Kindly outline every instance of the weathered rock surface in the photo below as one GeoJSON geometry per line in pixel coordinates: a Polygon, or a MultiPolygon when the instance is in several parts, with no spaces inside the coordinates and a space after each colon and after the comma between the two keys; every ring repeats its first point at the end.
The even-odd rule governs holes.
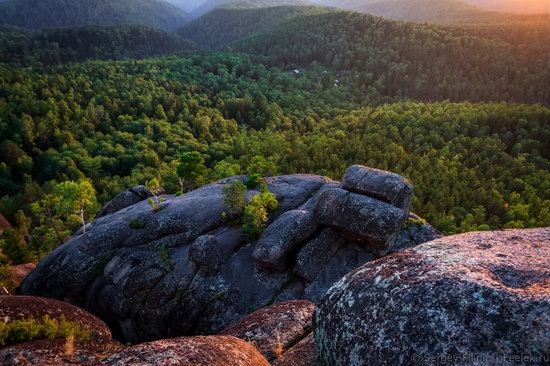
{"type": "Polygon", "coordinates": [[[253,344],[265,356],[267,360],[272,361],[280,357],[290,348],[310,333],[312,328],[312,316],[314,308],[314,304],[308,301],[300,300],[302,301],[288,301],[273,305],[259,310],[245,317],[232,326],[221,332],[220,334],[234,336],[253,344]]]}
{"type": "Polygon", "coordinates": [[[152,197],[152,194],[147,190],[145,186],[141,185],[140,186],[136,186],[129,189],[116,195],[113,199],[103,206],[95,218],[99,218],[118,211],[122,209],[130,206],[144,200],[149,197],[152,197]]]}
{"type": "Polygon", "coordinates": [[[301,340],[295,345],[287,351],[279,358],[273,362],[274,366],[318,366],[317,353],[314,335],[313,333],[309,333],[309,335],[301,340]]]}
{"type": "Polygon", "coordinates": [[[267,360],[250,344],[237,338],[228,336],[201,336],[197,337],[185,337],[163,340],[136,345],[103,360],[102,365],[123,366],[129,365],[138,366],[148,366],[152,365],[161,366],[225,366],[229,365],[240,366],[270,366],[267,360]]]}
{"type": "Polygon", "coordinates": [[[289,258],[300,245],[309,237],[319,230],[319,225],[316,221],[312,211],[292,210],[286,212],[279,217],[267,228],[258,241],[253,256],[259,264],[264,267],[282,270],[287,269],[289,262],[289,258]]]}
{"type": "Polygon", "coordinates": [[[449,364],[458,365],[513,365],[519,364],[548,365],[550,355],[550,228],[469,233],[438,239],[367,264],[349,273],[331,288],[316,309],[314,319],[316,343],[321,365],[411,365],[420,362],[431,364],[430,357],[454,357],[449,364]],[[517,362],[510,358],[519,355],[528,355],[530,359],[517,362]]]}
{"type": "Polygon", "coordinates": [[[98,344],[86,342],[75,342],[72,354],[67,354],[67,350],[66,341],[62,339],[55,339],[53,340],[41,340],[24,343],[4,348],[0,352],[0,364],[7,366],[20,366],[41,365],[55,366],[78,365],[95,366],[100,364],[100,360],[119,350],[120,346],[115,344],[98,344]]]}
{"type": "Polygon", "coordinates": [[[392,240],[405,222],[408,212],[384,202],[370,197],[354,193],[338,188],[334,188],[322,193],[314,212],[315,216],[321,224],[334,227],[342,231],[352,239],[356,239],[375,252],[384,255],[391,247],[392,240]]]}
{"type": "MultiPolygon", "coordinates": [[[[357,216],[345,213],[350,225],[345,231],[323,223],[316,215],[319,205],[328,205],[322,197],[340,184],[321,176],[298,174],[267,178],[267,185],[280,202],[280,208],[272,214],[266,230],[259,242],[247,243],[240,227],[228,226],[221,218],[224,211],[223,186],[240,177],[229,178],[177,197],[166,195],[162,210],[154,212],[146,199],[100,218],[88,225],[86,234],[78,233],[51,253],[25,278],[18,291],[22,294],[32,294],[60,299],[80,306],[104,319],[117,338],[131,343],[184,335],[215,334],[256,309],[287,300],[306,299],[314,302],[320,300],[328,288],[345,274],[379,255],[369,241],[371,237],[382,241],[397,234],[388,232],[391,225],[398,232],[401,224],[382,225],[383,233],[365,228],[363,220],[372,220],[366,213],[381,217],[374,207],[381,207],[399,221],[404,211],[379,200],[351,192],[363,203],[362,210],[356,209],[357,216]],[[293,215],[300,216],[300,226],[296,224],[293,215]]],[[[326,206],[325,222],[337,222],[328,212],[333,208],[326,206]]],[[[395,240],[383,244],[384,248],[399,245],[395,240]]],[[[411,230],[407,229],[406,240],[421,241],[409,236],[411,230]]],[[[332,209],[333,215],[342,216],[341,212],[332,209]]],[[[247,195],[258,193],[251,190],[247,195]]],[[[343,204],[335,201],[336,206],[343,204]]]]}
{"type": "Polygon", "coordinates": [[[52,299],[29,296],[0,296],[0,319],[7,323],[16,320],[28,319],[29,318],[40,319],[46,315],[51,319],[56,320],[63,318],[68,321],[77,323],[84,328],[90,331],[90,342],[102,344],[107,344],[111,342],[111,332],[107,326],[103,321],[84,310],[70,304],[60,301],[52,299]]]}
{"type": "Polygon", "coordinates": [[[343,178],[342,184],[342,188],[352,192],[363,194],[380,200],[402,209],[407,213],[411,210],[412,203],[413,187],[405,178],[397,174],[367,167],[359,165],[352,165],[346,172],[343,178]]]}

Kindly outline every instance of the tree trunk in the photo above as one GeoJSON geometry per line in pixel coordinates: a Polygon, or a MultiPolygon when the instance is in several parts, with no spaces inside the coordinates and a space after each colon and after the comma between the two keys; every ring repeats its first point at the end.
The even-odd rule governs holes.
{"type": "Polygon", "coordinates": [[[55,219],[54,219],[53,215],[49,209],[46,209],[47,214],[50,221],[55,232],[57,237],[58,237],[60,244],[63,244],[63,239],[62,239],[58,230],[55,223],[55,219]]]}
{"type": "Polygon", "coordinates": [[[85,225],[86,227],[84,216],[84,208],[81,208],[80,212],[82,224],[83,224],[83,234],[87,233],[86,232],[86,230],[85,225]]]}

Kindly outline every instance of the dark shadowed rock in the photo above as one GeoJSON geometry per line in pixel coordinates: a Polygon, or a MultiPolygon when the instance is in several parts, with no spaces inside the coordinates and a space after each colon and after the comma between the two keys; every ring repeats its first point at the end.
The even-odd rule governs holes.
{"type": "Polygon", "coordinates": [[[443,236],[437,229],[415,214],[410,213],[405,224],[392,241],[391,249],[389,254],[394,253],[417,246],[419,244],[437,239],[443,236]]]}
{"type": "Polygon", "coordinates": [[[358,165],[353,165],[347,169],[342,182],[342,188],[349,191],[369,196],[391,204],[402,209],[408,213],[411,208],[412,204],[413,186],[403,177],[394,173],[358,165]]]}
{"type": "Polygon", "coordinates": [[[232,326],[222,332],[221,335],[228,335],[237,337],[255,345],[258,350],[270,361],[272,361],[280,357],[291,347],[311,332],[312,323],[312,315],[314,306],[311,302],[303,301],[292,301],[284,302],[267,307],[257,311],[245,317],[232,326]]]}
{"type": "Polygon", "coordinates": [[[408,213],[399,208],[373,198],[350,192],[337,188],[324,191],[319,199],[314,212],[317,219],[322,224],[334,227],[363,242],[373,250],[383,255],[390,249],[392,240],[404,223],[408,213]]]}
{"type": "Polygon", "coordinates": [[[234,253],[238,247],[242,245],[244,241],[244,236],[241,228],[222,228],[215,231],[210,234],[201,236],[196,239],[191,246],[189,252],[189,259],[199,266],[203,270],[207,273],[211,274],[217,272],[226,259],[234,253]]]}
{"type": "Polygon", "coordinates": [[[250,344],[237,338],[229,336],[200,336],[198,337],[185,337],[163,340],[141,344],[128,348],[121,352],[103,360],[102,365],[123,366],[127,365],[140,366],[171,366],[175,365],[184,366],[269,366],[267,360],[250,344]]]}
{"type": "Polygon", "coordinates": [[[86,311],[70,304],[52,299],[29,296],[0,296],[0,319],[7,323],[16,320],[29,319],[27,318],[41,319],[46,315],[53,320],[59,320],[63,317],[67,321],[77,323],[82,327],[90,332],[90,342],[102,344],[107,344],[111,342],[111,332],[104,322],[86,311]]]}
{"type": "Polygon", "coordinates": [[[292,210],[286,212],[280,216],[267,228],[258,241],[253,255],[260,266],[282,270],[288,267],[289,257],[296,252],[296,248],[317,231],[319,227],[311,211],[292,210]]]}
{"type": "Polygon", "coordinates": [[[144,186],[140,185],[131,188],[126,191],[122,192],[117,195],[110,201],[105,204],[101,209],[95,218],[99,218],[115,212],[139,202],[149,197],[152,197],[152,195],[144,186]]]}
{"type": "Polygon", "coordinates": [[[67,354],[67,350],[66,341],[62,339],[55,339],[53,340],[41,340],[23,343],[0,350],[0,363],[4,366],[26,366],[35,365],[62,366],[75,365],[96,366],[100,364],[100,360],[121,349],[120,345],[114,343],[110,344],[98,344],[87,342],[75,342],[72,354],[67,354]]]}
{"type": "MultiPolygon", "coordinates": [[[[354,193],[347,194],[359,197],[353,201],[347,197],[331,205],[324,197],[340,184],[322,176],[297,174],[266,178],[267,186],[279,200],[280,208],[269,217],[268,225],[259,242],[245,242],[241,226],[233,226],[222,220],[222,213],[228,210],[224,203],[223,187],[235,180],[242,180],[246,177],[231,177],[203,187],[178,197],[166,195],[161,211],[155,212],[145,199],[89,223],[86,234],[78,233],[43,259],[21,284],[19,293],[52,297],[78,305],[104,319],[117,339],[132,343],[185,335],[215,334],[255,310],[278,302],[299,299],[318,301],[332,284],[352,269],[375,258],[372,242],[365,243],[365,231],[372,238],[384,241],[400,229],[401,210],[381,201],[354,193]],[[314,208],[321,205],[326,225],[320,225],[314,208]],[[336,228],[331,223],[345,223],[346,229],[336,228]],[[384,219],[393,220],[393,224],[385,223],[384,219]]],[[[258,190],[248,190],[247,197],[257,194],[258,190]]],[[[378,244],[376,254],[382,254],[378,244]]]]}
{"type": "Polygon", "coordinates": [[[317,353],[315,343],[315,339],[313,333],[309,333],[309,335],[301,340],[295,345],[287,351],[278,359],[272,364],[275,366],[318,366],[317,353]]]}
{"type": "Polygon", "coordinates": [[[409,365],[426,357],[458,357],[459,361],[449,363],[455,365],[501,365],[524,364],[547,365],[550,352],[550,228],[469,233],[439,239],[367,264],[348,274],[331,288],[316,309],[314,318],[316,342],[321,365],[409,365]],[[530,355],[530,360],[517,363],[509,359],[516,355],[530,355]],[[479,357],[478,361],[470,361],[469,357],[479,357]]]}

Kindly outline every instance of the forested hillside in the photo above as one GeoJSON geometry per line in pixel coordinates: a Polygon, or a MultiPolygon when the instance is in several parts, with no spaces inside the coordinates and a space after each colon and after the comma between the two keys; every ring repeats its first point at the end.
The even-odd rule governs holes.
{"type": "Polygon", "coordinates": [[[182,58],[123,62],[91,62],[31,70],[3,66],[0,70],[0,141],[0,183],[3,194],[0,210],[13,222],[25,224],[34,231],[33,253],[43,253],[59,243],[55,236],[44,236],[50,223],[30,206],[52,190],[56,182],[90,178],[98,192],[99,201],[104,202],[125,188],[160,176],[168,193],[179,189],[172,162],[184,151],[197,151],[204,155],[208,169],[204,182],[242,173],[255,156],[263,156],[274,164],[279,173],[306,172],[324,174],[338,179],[349,164],[360,163],[401,173],[415,184],[414,210],[445,232],[490,228],[539,226],[550,225],[550,170],[550,110],[539,106],[497,104],[407,103],[362,108],[350,102],[351,87],[323,88],[323,69],[312,69],[298,77],[287,71],[252,63],[245,57],[226,54],[197,54],[182,58]],[[18,210],[33,218],[29,224],[18,210]]]}
{"type": "Polygon", "coordinates": [[[134,25],[124,25],[108,27],[90,26],[75,28],[53,28],[33,31],[11,28],[0,29],[0,62],[23,65],[44,64],[50,64],[79,61],[90,59],[119,59],[138,58],[180,52],[191,49],[191,45],[186,41],[175,35],[157,29],[134,25]]]}
{"type": "Polygon", "coordinates": [[[218,48],[248,37],[256,33],[269,31],[274,29],[289,20],[300,16],[309,15],[313,16],[330,11],[330,9],[321,7],[285,6],[280,6],[276,7],[239,9],[241,8],[219,8],[211,11],[199,18],[189,23],[177,31],[177,34],[186,39],[190,40],[198,46],[205,48],[218,48]]]}
{"type": "Polygon", "coordinates": [[[292,19],[275,31],[258,35],[235,46],[236,50],[258,55],[257,60],[265,64],[298,67],[317,63],[333,69],[340,81],[354,85],[358,97],[368,102],[390,102],[411,98],[415,100],[428,101],[449,99],[455,101],[505,101],[550,104],[550,91],[548,87],[550,78],[550,24],[546,22],[522,26],[467,28],[442,28],[434,26],[393,22],[384,19],[357,13],[340,11],[292,19]]]}
{"type": "Polygon", "coordinates": [[[218,7],[243,8],[258,8],[280,6],[302,6],[313,5],[307,0],[205,0],[192,11],[192,15],[198,17],[218,7]]]}
{"type": "Polygon", "coordinates": [[[173,30],[183,25],[189,20],[189,16],[182,10],[163,0],[42,0],[38,1],[32,0],[10,0],[0,4],[0,25],[8,25],[36,29],[46,27],[75,27],[87,25],[105,25],[138,24],[168,30],[173,30]]]}
{"type": "MultiPolygon", "coordinates": [[[[0,264],[32,262],[61,243],[83,223],[73,211],[56,211],[60,192],[80,183],[91,195],[82,211],[90,219],[101,205],[126,188],[147,183],[156,190],[161,186],[169,193],[184,192],[175,165],[185,152],[205,163],[195,181],[200,184],[252,171],[250,167],[261,165],[267,173],[317,173],[338,179],[350,164],[363,164],[404,174],[415,185],[414,211],[445,233],[513,227],[549,226],[550,220],[550,29],[547,17],[522,17],[512,22],[443,26],[397,22],[363,14],[311,6],[250,9],[233,6],[217,9],[173,33],[138,25],[92,26],[33,30],[5,27],[0,34],[0,212],[15,226],[0,237],[0,264]],[[190,51],[190,41],[206,49],[217,48],[225,52],[190,51]]],[[[43,9],[39,5],[26,17],[14,18],[32,27],[42,26],[32,18],[43,9]]],[[[80,25],[81,16],[61,11],[58,26],[68,17],[80,25]]],[[[143,0],[118,0],[95,8],[93,15],[117,3],[143,0]]],[[[120,20],[112,14],[102,24],[120,20]]],[[[169,18],[161,17],[163,25],[172,24],[169,18]]],[[[9,0],[30,6],[25,0],[9,0]]]]}

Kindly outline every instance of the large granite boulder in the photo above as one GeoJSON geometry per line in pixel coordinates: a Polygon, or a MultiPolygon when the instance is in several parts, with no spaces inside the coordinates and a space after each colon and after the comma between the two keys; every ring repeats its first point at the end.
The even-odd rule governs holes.
{"type": "Polygon", "coordinates": [[[140,344],[126,349],[103,360],[101,365],[120,366],[132,365],[137,366],[148,366],[152,365],[159,366],[224,366],[228,365],[237,366],[270,366],[269,362],[250,344],[237,338],[229,336],[200,336],[196,337],[186,337],[162,340],[153,342],[140,344]]]}
{"type": "Polygon", "coordinates": [[[315,342],[314,334],[311,332],[288,350],[279,358],[273,362],[273,366],[318,366],[317,352],[315,342]]]}
{"type": "Polygon", "coordinates": [[[90,332],[89,341],[94,343],[107,344],[111,342],[112,338],[111,331],[104,322],[86,311],[70,304],[60,301],[52,299],[30,296],[0,296],[0,319],[5,323],[9,323],[13,321],[30,319],[41,320],[44,316],[48,316],[51,320],[58,321],[63,319],[69,322],[76,323],[84,329],[90,332]]]}
{"type": "Polygon", "coordinates": [[[352,192],[363,194],[380,200],[402,209],[406,212],[410,211],[412,203],[413,186],[403,177],[397,174],[389,172],[358,165],[352,165],[346,172],[343,178],[342,184],[342,188],[352,192]]]}
{"type": "Polygon", "coordinates": [[[315,310],[314,321],[316,343],[321,364],[332,366],[441,364],[440,359],[451,365],[548,365],[550,356],[550,228],[469,233],[435,240],[364,265],[348,274],[331,288],[315,310]]]}
{"type": "Polygon", "coordinates": [[[288,301],[273,305],[259,310],[245,317],[232,326],[221,332],[220,334],[233,336],[242,339],[255,345],[258,350],[271,362],[279,358],[293,346],[311,333],[312,325],[312,316],[314,308],[314,304],[308,301],[300,300],[302,301],[288,301]]]}
{"type": "MultiPolygon", "coordinates": [[[[410,230],[402,225],[406,213],[400,208],[368,196],[350,192],[361,202],[362,208],[355,211],[357,216],[345,213],[349,226],[336,225],[342,213],[332,209],[322,196],[338,188],[339,183],[320,176],[298,174],[267,178],[267,186],[280,202],[280,208],[271,215],[265,232],[257,242],[248,242],[240,227],[231,225],[222,219],[222,213],[228,210],[224,203],[223,187],[239,177],[229,178],[203,187],[178,197],[167,195],[161,209],[153,210],[146,199],[102,217],[89,224],[85,234],[79,232],[47,256],[23,281],[17,292],[56,298],[78,305],[102,318],[110,327],[117,338],[131,343],[185,335],[215,334],[256,309],[287,300],[304,299],[317,302],[333,283],[353,269],[380,256],[387,248],[399,247],[399,231],[406,231],[402,236],[411,242],[410,230]],[[378,226],[383,232],[365,228],[362,221],[381,216],[377,207],[390,213],[382,216],[394,222],[378,226]],[[316,215],[323,210],[323,221],[316,215]]],[[[347,198],[342,202],[333,199],[333,207],[346,207],[347,198]]],[[[259,192],[249,189],[247,197],[259,192]]]]}
{"type": "MultiPolygon", "coordinates": [[[[67,303],[52,299],[27,296],[0,296],[0,320],[4,323],[8,324],[15,321],[22,320],[28,321],[32,319],[40,323],[45,316],[59,324],[64,321],[78,325],[81,329],[88,332],[89,336],[85,339],[68,342],[64,339],[47,339],[47,335],[35,334],[33,341],[15,344],[14,339],[8,339],[9,345],[0,351],[0,364],[5,365],[97,365],[99,360],[121,347],[111,339],[111,332],[103,321],[79,308],[67,303]]],[[[27,337],[19,336],[19,340],[28,339],[27,337]]]]}

